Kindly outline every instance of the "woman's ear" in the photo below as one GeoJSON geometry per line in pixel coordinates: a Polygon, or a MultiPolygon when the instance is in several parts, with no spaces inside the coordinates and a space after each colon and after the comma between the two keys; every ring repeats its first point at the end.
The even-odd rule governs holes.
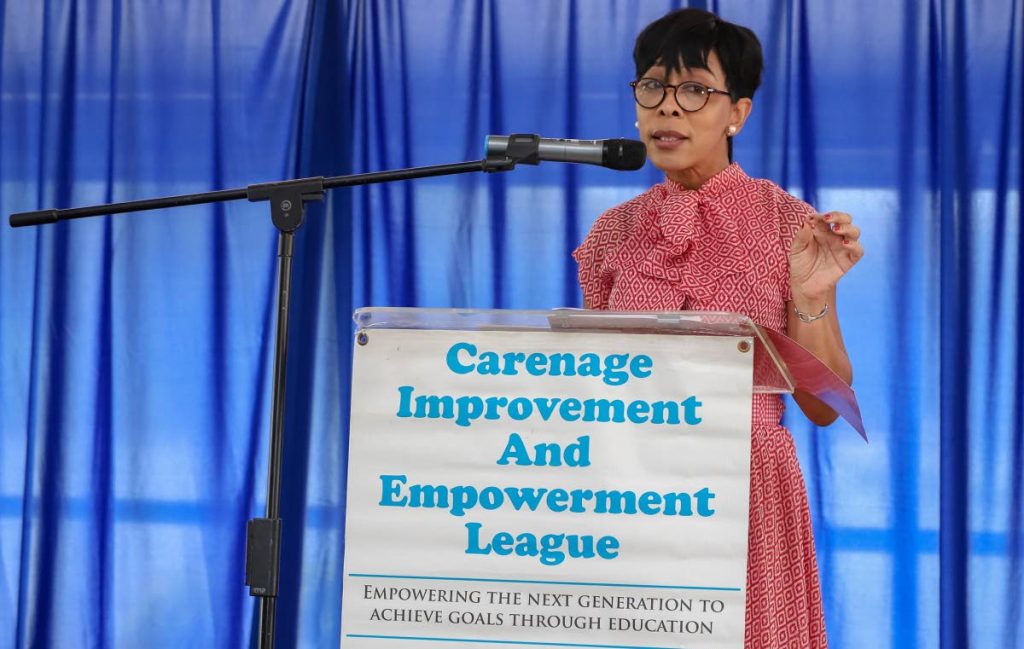
{"type": "Polygon", "coordinates": [[[732,104],[728,134],[731,136],[738,134],[742,129],[752,110],[752,100],[749,98],[741,98],[732,104]]]}

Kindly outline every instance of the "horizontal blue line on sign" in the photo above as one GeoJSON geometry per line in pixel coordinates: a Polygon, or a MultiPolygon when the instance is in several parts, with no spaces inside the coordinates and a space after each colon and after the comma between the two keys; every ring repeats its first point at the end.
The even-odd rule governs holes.
{"type": "Polygon", "coordinates": [[[578,643],[566,643],[516,640],[496,640],[409,636],[350,634],[345,634],[349,638],[399,640],[433,642],[445,642],[514,645],[558,647],[592,648],[601,649],[681,649],[678,647],[663,647],[647,645],[621,645],[578,643]]]}
{"type": "Polygon", "coordinates": [[[725,591],[730,592],[740,592],[742,588],[667,585],[645,584],[633,584],[590,582],[538,580],[509,579],[435,576],[399,575],[355,573],[349,573],[348,577],[359,578],[393,579],[478,582],[497,583],[534,584],[605,587],[636,588],[682,590],[725,591]]]}

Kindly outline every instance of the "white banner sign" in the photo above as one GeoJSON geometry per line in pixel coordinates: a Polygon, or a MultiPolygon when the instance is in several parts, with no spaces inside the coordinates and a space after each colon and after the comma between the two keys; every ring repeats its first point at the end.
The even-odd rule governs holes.
{"type": "Polygon", "coordinates": [[[344,649],[486,645],[655,649],[742,648],[744,631],[751,405],[752,353],[739,350],[736,338],[603,333],[371,330],[355,351],[348,468],[341,644],[344,649]]]}

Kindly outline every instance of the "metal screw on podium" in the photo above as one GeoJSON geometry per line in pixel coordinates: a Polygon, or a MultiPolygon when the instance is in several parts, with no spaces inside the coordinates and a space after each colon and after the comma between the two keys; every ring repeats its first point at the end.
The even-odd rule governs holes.
{"type": "Polygon", "coordinates": [[[364,346],[368,343],[368,335],[364,332],[358,332],[356,340],[359,345],[364,346]]]}
{"type": "Polygon", "coordinates": [[[751,345],[749,342],[744,340],[745,341],[740,341],[737,345],[738,350],[742,353],[746,353],[750,351],[751,345]]]}

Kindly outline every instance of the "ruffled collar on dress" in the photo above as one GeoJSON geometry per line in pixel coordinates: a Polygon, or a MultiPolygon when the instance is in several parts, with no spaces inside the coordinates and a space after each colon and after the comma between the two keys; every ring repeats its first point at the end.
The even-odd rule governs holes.
{"type": "Polygon", "coordinates": [[[738,163],[734,162],[705,181],[699,189],[689,189],[677,182],[667,178],[662,184],[667,194],[678,194],[689,195],[708,200],[716,198],[751,181],[738,163]]]}
{"type": "Polygon", "coordinates": [[[737,163],[733,163],[707,180],[699,189],[691,190],[668,178],[657,186],[634,228],[629,241],[607,261],[609,270],[617,274],[628,268],[634,268],[643,276],[671,282],[678,294],[677,303],[694,309],[713,302],[725,277],[753,263],[749,258],[736,258],[733,253],[743,236],[740,223],[719,216],[717,205],[725,195],[750,183],[750,179],[737,163]]]}
{"type": "MultiPolygon", "coordinates": [[[[709,227],[708,221],[715,212],[713,207],[722,196],[749,183],[750,179],[735,161],[710,178],[698,189],[689,189],[668,178],[660,185],[664,194],[654,210],[654,226],[652,230],[657,246],[667,253],[661,262],[669,266],[678,265],[698,242],[713,243],[706,234],[709,227]]],[[[715,230],[723,227],[727,230],[735,230],[736,224],[721,222],[715,230]]]]}

